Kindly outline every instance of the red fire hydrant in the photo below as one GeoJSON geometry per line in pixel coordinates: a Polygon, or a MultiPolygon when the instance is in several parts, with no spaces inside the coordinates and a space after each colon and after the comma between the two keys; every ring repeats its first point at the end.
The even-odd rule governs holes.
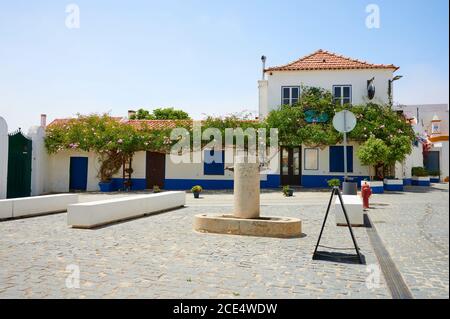
{"type": "Polygon", "coordinates": [[[368,209],[369,207],[369,198],[372,194],[372,192],[370,186],[366,183],[365,182],[362,186],[361,191],[361,195],[363,199],[363,207],[364,209],[368,209]]]}

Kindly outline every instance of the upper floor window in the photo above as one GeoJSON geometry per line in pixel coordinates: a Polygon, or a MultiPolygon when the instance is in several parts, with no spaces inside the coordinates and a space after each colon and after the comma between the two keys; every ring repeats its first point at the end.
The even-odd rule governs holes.
{"type": "Polygon", "coordinates": [[[285,86],[287,87],[282,87],[282,105],[291,105],[296,104],[299,100],[300,92],[300,88],[299,86],[295,86],[289,87],[285,86]]]}
{"type": "Polygon", "coordinates": [[[350,85],[334,85],[333,88],[333,98],[334,102],[340,104],[340,105],[351,104],[352,102],[352,86],[350,85]]]}

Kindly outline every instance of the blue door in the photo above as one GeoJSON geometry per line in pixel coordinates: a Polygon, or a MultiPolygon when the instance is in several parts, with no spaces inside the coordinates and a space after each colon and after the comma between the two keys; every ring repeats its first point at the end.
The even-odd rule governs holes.
{"type": "Polygon", "coordinates": [[[81,190],[85,191],[87,188],[87,184],[88,162],[88,157],[70,157],[70,175],[69,190],[81,190]]]}
{"type": "Polygon", "coordinates": [[[440,155],[439,151],[428,151],[424,157],[424,165],[427,170],[432,172],[434,171],[435,172],[440,170],[440,163],[439,159],[440,155]]]}

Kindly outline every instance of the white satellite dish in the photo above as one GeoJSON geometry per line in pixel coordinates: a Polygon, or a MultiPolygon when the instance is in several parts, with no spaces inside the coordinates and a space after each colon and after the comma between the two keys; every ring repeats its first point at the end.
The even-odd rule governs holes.
{"type": "Polygon", "coordinates": [[[347,110],[343,110],[335,114],[333,118],[333,125],[336,130],[341,133],[347,133],[351,131],[355,128],[357,120],[356,119],[355,115],[351,112],[347,110]]]}

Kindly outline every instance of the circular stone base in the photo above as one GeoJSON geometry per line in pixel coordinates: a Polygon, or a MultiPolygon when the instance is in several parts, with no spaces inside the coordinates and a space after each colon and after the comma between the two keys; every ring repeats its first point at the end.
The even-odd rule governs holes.
{"type": "Polygon", "coordinates": [[[211,215],[201,214],[194,217],[194,230],[201,232],[238,235],[242,235],[266,237],[287,238],[300,237],[302,233],[301,231],[302,223],[300,219],[287,217],[263,217],[255,219],[245,219],[237,218],[232,215],[211,215]]]}

